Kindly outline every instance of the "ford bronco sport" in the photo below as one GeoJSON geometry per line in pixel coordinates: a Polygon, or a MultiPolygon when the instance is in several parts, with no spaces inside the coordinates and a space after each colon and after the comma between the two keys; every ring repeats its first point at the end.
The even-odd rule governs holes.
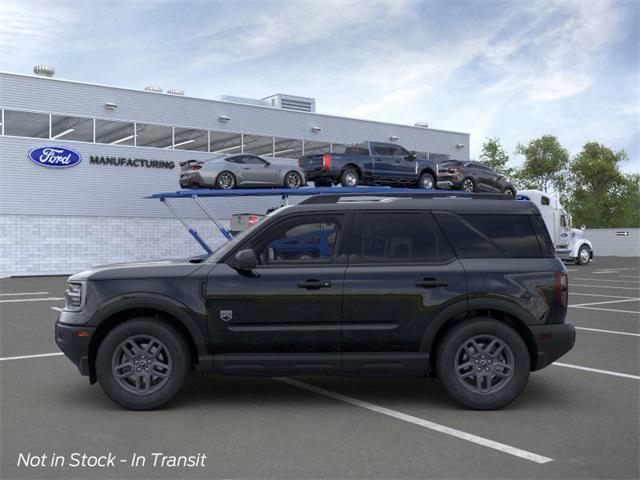
{"type": "Polygon", "coordinates": [[[466,198],[447,198],[443,195],[420,193],[409,195],[329,195],[310,197],[299,205],[278,209],[204,259],[169,260],[98,267],[69,277],[65,306],[55,325],[56,343],[92,384],[98,381],[108,397],[128,409],[145,410],[159,408],[178,394],[192,370],[225,375],[270,376],[314,374],[353,376],[422,377],[435,374],[452,397],[472,409],[495,409],[510,403],[523,391],[530,372],[545,367],[572,348],[575,338],[574,326],[565,322],[568,294],[567,272],[562,262],[554,256],[553,246],[537,208],[529,202],[512,200],[502,195],[470,195],[466,198]]]}

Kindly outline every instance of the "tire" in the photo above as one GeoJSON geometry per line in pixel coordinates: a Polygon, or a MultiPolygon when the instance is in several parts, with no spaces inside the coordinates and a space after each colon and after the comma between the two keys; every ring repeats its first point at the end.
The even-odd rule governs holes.
{"type": "Polygon", "coordinates": [[[347,168],[341,173],[340,184],[344,187],[356,187],[359,182],[359,177],[358,173],[355,169],[351,168],[347,168]]]}
{"type": "Polygon", "coordinates": [[[216,182],[216,186],[217,188],[226,190],[235,188],[236,184],[236,178],[234,174],[228,171],[224,171],[217,175],[216,182]]]}
{"type": "Polygon", "coordinates": [[[430,190],[435,188],[436,184],[434,176],[430,173],[424,172],[420,177],[417,186],[417,188],[430,190]]]}
{"type": "Polygon", "coordinates": [[[510,196],[515,197],[515,191],[511,188],[509,187],[505,189],[503,193],[510,196]]]}
{"type": "Polygon", "coordinates": [[[468,177],[463,180],[462,185],[462,190],[466,192],[475,192],[475,183],[472,178],[468,177]]]}
{"type": "Polygon", "coordinates": [[[107,334],[99,346],[96,358],[96,370],[98,382],[105,393],[111,400],[125,408],[133,410],[153,410],[161,407],[174,398],[186,382],[191,370],[191,360],[188,346],[182,334],[168,323],[151,317],[139,317],[120,324],[107,334]],[[117,378],[116,373],[121,373],[121,377],[117,378]]]}
{"type": "Polygon", "coordinates": [[[591,258],[591,253],[589,248],[587,245],[583,245],[578,249],[578,254],[576,258],[576,264],[581,266],[586,265],[590,262],[591,258]]]}
{"type": "Polygon", "coordinates": [[[527,383],[530,369],[530,356],[526,345],[521,336],[511,326],[496,320],[485,318],[474,318],[461,323],[447,333],[437,353],[436,367],[438,376],[448,394],[469,409],[482,410],[498,409],[507,405],[518,397],[527,383]],[[483,368],[480,374],[480,389],[478,385],[477,368],[483,368]],[[505,364],[511,366],[510,370],[500,367],[505,364]],[[473,340],[481,349],[476,349],[473,345],[473,340]],[[488,347],[488,351],[483,353],[482,348],[488,347]]]}
{"type": "Polygon", "coordinates": [[[290,171],[285,174],[284,179],[284,188],[296,189],[301,187],[303,183],[302,176],[296,171],[290,171]]]}

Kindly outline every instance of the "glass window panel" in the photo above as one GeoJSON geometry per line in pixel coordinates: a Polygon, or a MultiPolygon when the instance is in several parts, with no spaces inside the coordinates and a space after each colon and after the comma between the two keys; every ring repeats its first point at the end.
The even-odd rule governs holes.
{"type": "Polygon", "coordinates": [[[125,145],[134,145],[134,123],[96,119],[96,142],[99,143],[125,145]]]}
{"type": "Polygon", "coordinates": [[[420,213],[383,213],[363,214],[360,223],[360,231],[354,260],[366,263],[435,263],[447,261],[453,257],[453,253],[430,214],[420,213]]]}
{"type": "Polygon", "coordinates": [[[430,151],[429,155],[429,159],[434,162],[439,163],[450,159],[450,155],[446,154],[432,153],[430,151]]]}
{"type": "Polygon", "coordinates": [[[11,136],[21,136],[39,138],[49,138],[49,114],[5,110],[4,113],[5,128],[4,133],[11,136]]]}
{"type": "Polygon", "coordinates": [[[51,126],[51,138],[56,139],[78,141],[89,142],[93,142],[93,120],[89,118],[85,118],[57,115],[52,115],[51,126]]]}
{"type": "Polygon", "coordinates": [[[204,151],[204,152],[208,151],[208,135],[206,130],[189,129],[176,127],[175,129],[174,148],[181,150],[204,151]]]}
{"type": "Polygon", "coordinates": [[[214,153],[227,154],[241,153],[242,145],[241,135],[236,133],[216,132],[211,130],[210,135],[210,151],[214,153]]]}
{"type": "Polygon", "coordinates": [[[277,137],[274,139],[275,143],[274,157],[287,158],[297,159],[302,157],[302,140],[282,138],[277,137]]]}
{"type": "Polygon", "coordinates": [[[327,142],[319,142],[309,141],[305,140],[304,145],[304,155],[310,155],[328,153],[331,151],[331,144],[327,142]]]}
{"type": "Polygon", "coordinates": [[[348,145],[344,144],[332,143],[332,153],[336,153],[340,154],[345,153],[346,149],[347,149],[348,145]]]}
{"type": "Polygon", "coordinates": [[[165,126],[146,124],[136,123],[136,145],[140,146],[160,148],[171,148],[172,144],[172,128],[165,126]]]}
{"type": "Polygon", "coordinates": [[[262,136],[256,135],[244,135],[244,153],[247,153],[255,155],[266,156],[270,157],[273,156],[273,137],[262,136]]]}

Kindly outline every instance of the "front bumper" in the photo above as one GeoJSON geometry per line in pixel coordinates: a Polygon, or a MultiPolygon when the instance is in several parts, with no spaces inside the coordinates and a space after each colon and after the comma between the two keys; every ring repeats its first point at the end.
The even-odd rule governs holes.
{"type": "Polygon", "coordinates": [[[464,178],[460,175],[448,173],[438,173],[437,184],[439,188],[461,188],[462,184],[464,178]]]}
{"type": "Polygon", "coordinates": [[[55,325],[55,342],[68,359],[76,365],[82,375],[88,376],[90,374],[89,361],[89,346],[93,335],[95,331],[95,327],[91,327],[65,324],[57,321],[55,325]]]}
{"type": "Polygon", "coordinates": [[[531,370],[538,370],[547,366],[565,354],[572,349],[575,343],[575,327],[571,324],[564,323],[562,324],[557,324],[533,326],[529,327],[533,335],[534,340],[536,344],[537,356],[531,370]]]}

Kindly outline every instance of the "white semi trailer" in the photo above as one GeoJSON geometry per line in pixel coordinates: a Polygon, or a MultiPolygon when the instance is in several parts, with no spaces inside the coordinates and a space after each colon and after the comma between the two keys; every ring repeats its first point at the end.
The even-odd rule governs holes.
{"type": "Polygon", "coordinates": [[[571,217],[561,204],[558,198],[541,191],[535,190],[524,190],[518,192],[517,198],[520,200],[528,200],[535,204],[539,209],[554,244],[557,256],[563,259],[575,261],[577,265],[587,265],[593,258],[594,253],[592,243],[583,237],[585,227],[583,225],[580,229],[572,228],[572,221],[571,217]]]}

